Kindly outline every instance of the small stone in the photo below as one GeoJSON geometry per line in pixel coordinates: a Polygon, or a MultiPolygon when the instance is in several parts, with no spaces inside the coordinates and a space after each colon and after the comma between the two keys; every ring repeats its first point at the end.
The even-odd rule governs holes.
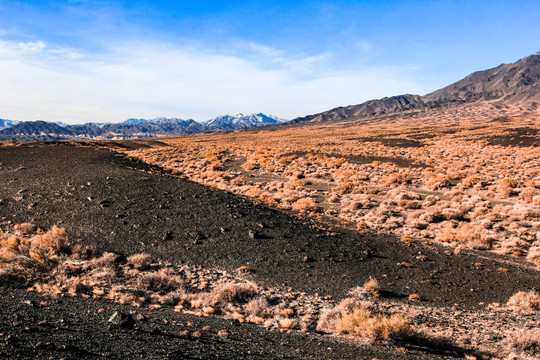
{"type": "Polygon", "coordinates": [[[146,319],[146,317],[144,315],[140,314],[136,314],[134,315],[133,315],[136,320],[139,321],[145,321],[146,319]]]}
{"type": "Polygon", "coordinates": [[[129,314],[125,314],[118,311],[117,311],[109,318],[108,322],[121,327],[131,329],[129,328],[133,328],[135,321],[131,315],[129,314]]]}

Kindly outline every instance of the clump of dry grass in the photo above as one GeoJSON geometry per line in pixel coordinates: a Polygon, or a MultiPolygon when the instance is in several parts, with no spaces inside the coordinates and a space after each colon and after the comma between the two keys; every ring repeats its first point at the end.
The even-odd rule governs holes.
{"type": "Polygon", "coordinates": [[[302,198],[298,200],[292,205],[292,209],[296,211],[319,211],[320,209],[319,205],[317,204],[313,198],[302,198]]]}
{"type": "Polygon", "coordinates": [[[526,259],[532,262],[539,268],[540,268],[540,245],[536,245],[538,246],[534,246],[529,249],[529,253],[526,259]]]}
{"type": "Polygon", "coordinates": [[[254,316],[263,317],[268,315],[270,311],[268,302],[266,298],[261,296],[262,297],[257,297],[251,300],[243,306],[244,309],[249,315],[254,316]]]}
{"type": "Polygon", "coordinates": [[[505,342],[506,349],[510,354],[506,359],[520,359],[524,360],[533,359],[538,359],[540,355],[540,329],[534,329],[528,330],[523,329],[507,333],[507,338],[505,342]]]}
{"type": "Polygon", "coordinates": [[[348,334],[360,337],[367,340],[374,341],[378,340],[403,339],[411,338],[414,334],[410,321],[404,316],[397,314],[386,314],[382,312],[374,310],[372,303],[361,301],[351,298],[347,298],[321,316],[317,326],[318,331],[330,332],[334,332],[338,334],[348,334]]]}
{"type": "Polygon", "coordinates": [[[140,270],[144,270],[148,268],[150,266],[151,262],[151,256],[148,254],[142,253],[138,253],[140,254],[135,254],[127,257],[127,263],[132,265],[135,268],[140,270]]]}
{"type": "Polygon", "coordinates": [[[165,293],[169,292],[176,291],[183,286],[183,280],[173,272],[170,269],[164,268],[158,271],[154,272],[144,273],[138,278],[138,285],[142,288],[149,291],[160,293],[165,293]]]}
{"type": "Polygon", "coordinates": [[[227,304],[225,303],[243,304],[249,301],[258,295],[257,289],[255,285],[251,283],[240,283],[231,281],[229,282],[224,282],[218,285],[211,291],[210,296],[211,294],[212,303],[217,304],[227,304]]]}
{"type": "Polygon", "coordinates": [[[363,286],[359,286],[354,288],[349,291],[349,295],[357,299],[362,300],[372,298],[376,298],[379,294],[379,284],[378,280],[370,276],[369,280],[364,283],[363,286]]]}
{"type": "Polygon", "coordinates": [[[517,311],[523,310],[527,310],[540,309],[540,294],[533,290],[528,292],[520,291],[511,296],[506,305],[511,308],[517,311]]]}
{"type": "Polygon", "coordinates": [[[69,251],[69,247],[65,230],[54,226],[46,232],[36,229],[32,224],[22,224],[13,227],[12,231],[0,231],[0,277],[5,280],[31,282],[37,277],[48,275],[58,264],[62,256],[69,251]]]}
{"type": "Polygon", "coordinates": [[[400,315],[393,314],[389,315],[377,313],[362,309],[354,309],[353,312],[342,313],[336,322],[336,331],[339,335],[345,333],[371,339],[405,339],[411,337],[413,333],[410,323],[406,318],[400,315]]]}

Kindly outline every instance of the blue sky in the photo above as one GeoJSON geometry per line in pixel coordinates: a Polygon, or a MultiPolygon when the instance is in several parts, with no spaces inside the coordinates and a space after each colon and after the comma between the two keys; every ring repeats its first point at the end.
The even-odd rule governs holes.
{"type": "Polygon", "coordinates": [[[6,1],[0,0],[0,118],[23,120],[39,119],[77,123],[92,121],[118,122],[130,117],[150,118],[160,116],[190,118],[201,121],[226,113],[261,112],[285,118],[292,118],[381,97],[408,93],[425,94],[456,81],[472,72],[515,61],[540,50],[540,1],[534,1],[158,1],[6,1]]]}

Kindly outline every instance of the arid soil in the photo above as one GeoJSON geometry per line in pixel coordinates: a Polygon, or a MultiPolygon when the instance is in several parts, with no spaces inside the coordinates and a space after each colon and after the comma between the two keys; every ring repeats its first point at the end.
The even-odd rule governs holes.
{"type": "MultiPolygon", "coordinates": [[[[159,260],[233,271],[245,265],[252,271],[247,277],[266,287],[303,292],[341,299],[353,288],[373,277],[380,281],[380,299],[408,304],[410,294],[418,294],[423,306],[434,308],[455,308],[467,312],[481,311],[489,303],[504,303],[517,291],[539,288],[538,274],[531,264],[516,258],[465,250],[458,254],[428,241],[405,242],[391,235],[355,231],[319,223],[315,220],[287,211],[277,210],[230,193],[210,188],[173,176],[157,168],[107,150],[69,144],[28,144],[0,147],[0,215],[2,224],[32,222],[45,229],[55,225],[65,228],[70,238],[125,256],[144,252],[159,260]]],[[[453,357],[421,346],[360,346],[348,340],[337,340],[328,335],[272,332],[256,325],[240,324],[219,317],[199,318],[164,309],[149,311],[128,308],[99,299],[61,297],[54,299],[8,287],[0,287],[1,300],[0,356],[16,358],[147,358],[196,359],[219,358],[230,359],[253,358],[387,359],[440,358],[453,357]],[[118,309],[124,312],[134,311],[145,315],[132,329],[112,326],[106,320],[118,309]],[[229,336],[217,336],[218,330],[226,330],[229,336]],[[201,331],[201,337],[193,337],[192,332],[201,331]]]]}
{"type": "Polygon", "coordinates": [[[369,119],[351,119],[341,122],[321,122],[302,126],[294,125],[240,132],[232,132],[160,139],[160,143],[144,144],[133,148],[109,145],[121,152],[164,168],[181,177],[247,197],[281,209],[301,211],[319,219],[333,219],[353,229],[375,231],[413,241],[434,241],[456,249],[476,249],[525,258],[540,268],[540,153],[538,149],[540,124],[535,113],[526,113],[515,107],[509,107],[496,111],[487,106],[469,107],[465,105],[423,113],[408,112],[369,119]]]}

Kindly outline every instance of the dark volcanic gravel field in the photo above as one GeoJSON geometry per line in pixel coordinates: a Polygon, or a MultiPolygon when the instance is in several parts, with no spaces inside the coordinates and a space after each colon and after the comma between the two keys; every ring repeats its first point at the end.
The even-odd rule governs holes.
{"type": "MultiPolygon", "coordinates": [[[[157,259],[231,271],[245,264],[253,270],[253,280],[262,285],[342,297],[353,287],[362,285],[371,275],[380,281],[382,297],[406,298],[413,293],[419,294],[429,306],[445,306],[457,303],[464,307],[476,307],[481,302],[504,302],[517,290],[528,290],[539,286],[537,274],[522,264],[482,252],[482,260],[472,253],[453,255],[439,247],[403,243],[393,238],[336,229],[332,233],[319,229],[313,221],[261,205],[231,194],[167,175],[156,169],[107,150],[63,144],[30,144],[22,146],[0,147],[0,218],[17,223],[33,221],[42,228],[58,225],[66,229],[70,238],[96,245],[99,249],[127,255],[144,251],[157,259]],[[413,267],[399,266],[402,262],[410,263],[413,267]],[[479,260],[485,265],[481,267],[473,265],[479,260]],[[501,267],[508,268],[507,272],[497,271],[501,267]]],[[[214,334],[218,329],[232,326],[230,321],[217,318],[187,320],[187,316],[171,312],[178,322],[209,323],[213,330],[199,339],[179,335],[185,327],[152,328],[157,316],[132,331],[104,328],[112,310],[97,315],[97,308],[121,306],[95,300],[77,299],[51,300],[49,306],[42,308],[25,304],[24,299],[38,297],[21,290],[1,288],[0,355],[6,356],[8,351],[20,358],[59,358],[94,358],[103,353],[108,358],[163,358],[194,359],[219,358],[230,359],[253,358],[313,358],[330,359],[359,358],[402,359],[427,357],[422,353],[399,354],[390,349],[374,350],[336,342],[329,337],[315,337],[270,333],[265,329],[249,325],[235,326],[238,335],[223,339],[214,334]],[[67,350],[51,344],[49,337],[70,344],[67,350]],[[325,352],[329,346],[335,353],[325,352]],[[61,319],[70,321],[58,325],[61,319]]]]}

